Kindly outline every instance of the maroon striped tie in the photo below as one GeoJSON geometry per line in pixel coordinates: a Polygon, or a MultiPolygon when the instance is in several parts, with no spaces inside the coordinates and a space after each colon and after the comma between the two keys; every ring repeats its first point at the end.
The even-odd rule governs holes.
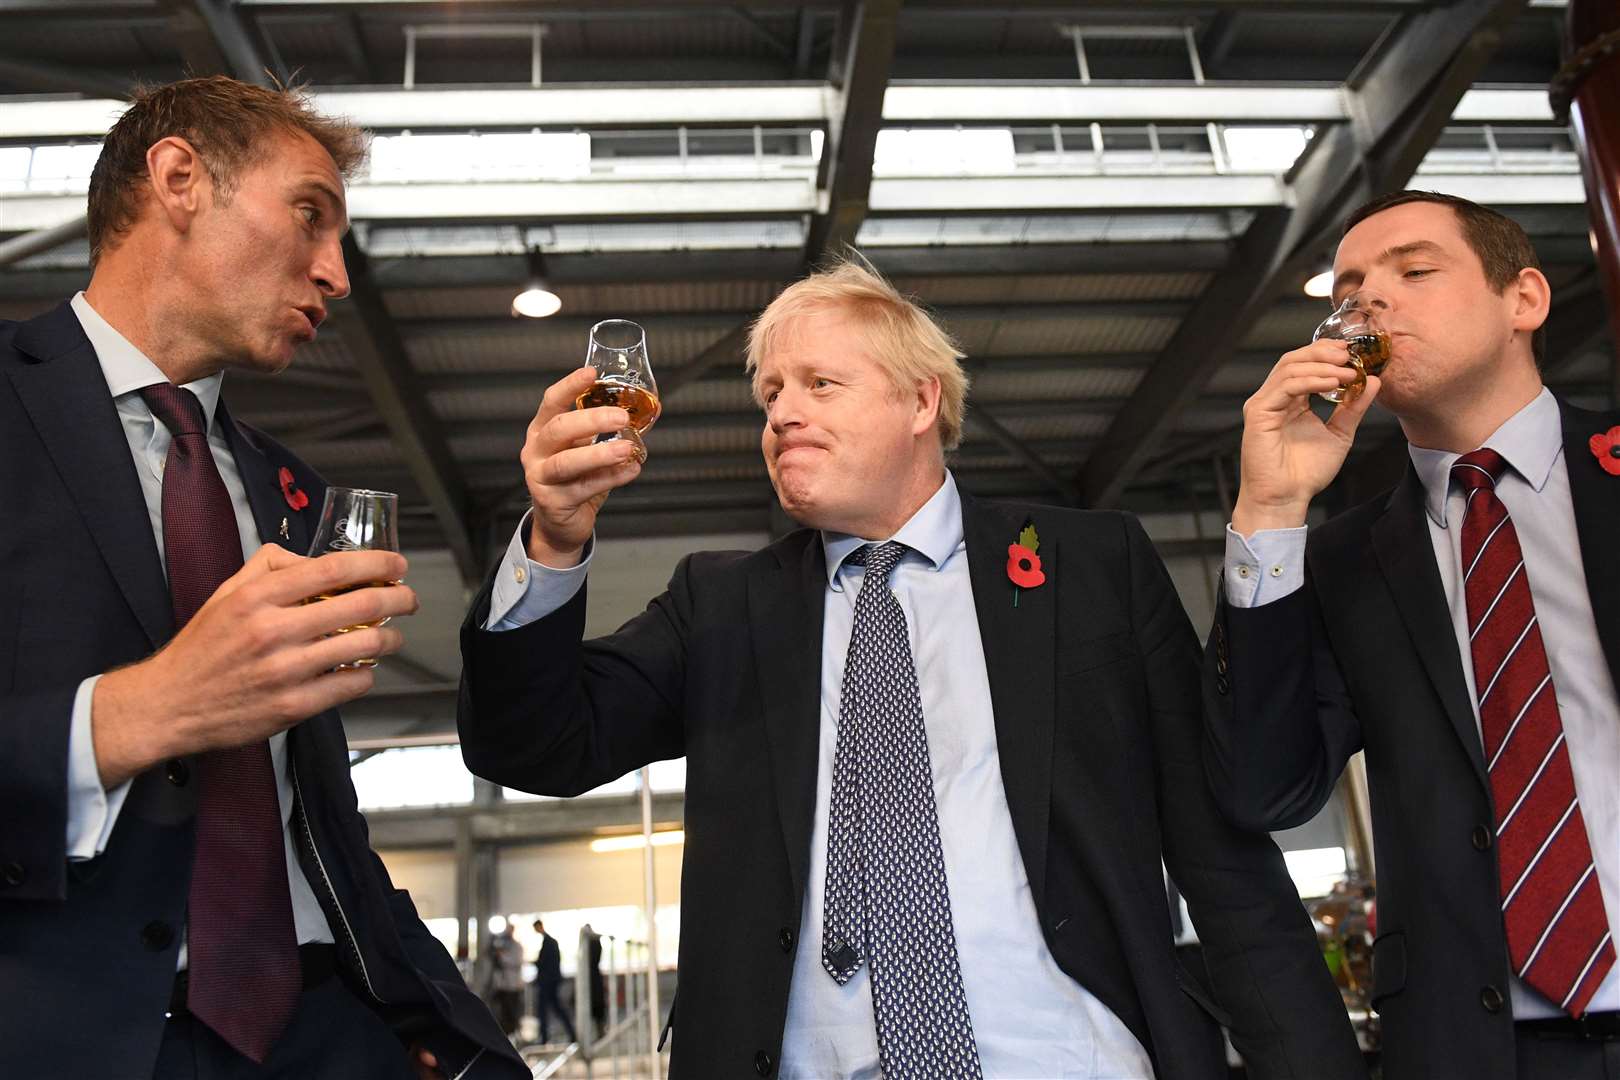
{"type": "MultiPolygon", "coordinates": [[[[301,989],[301,973],[289,891],[280,808],[268,741],[207,753],[197,759],[198,791],[195,852],[188,901],[188,1009],[242,1054],[261,1064],[292,1017],[301,989]]],[[[171,434],[162,487],[163,538],[177,633],[224,581],[243,566],[241,540],[232,503],[209,448],[202,406],[193,393],[165,383],[141,389],[142,398],[171,434]]]]}
{"type": "Polygon", "coordinates": [[[1555,692],[1516,530],[1494,488],[1507,463],[1494,451],[1485,447],[1460,457],[1450,473],[1468,494],[1460,539],[1466,603],[1483,741],[1495,809],[1500,888],[1509,953],[1515,974],[1570,1014],[1579,1017],[1616,959],[1583,816],[1579,806],[1555,692]]]}

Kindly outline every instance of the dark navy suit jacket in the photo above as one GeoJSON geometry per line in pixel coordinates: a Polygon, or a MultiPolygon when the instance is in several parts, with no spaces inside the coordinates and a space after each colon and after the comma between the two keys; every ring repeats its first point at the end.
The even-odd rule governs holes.
{"type": "MultiPolygon", "coordinates": [[[[148,657],[174,634],[170,599],[133,460],[94,350],[68,304],[27,322],[0,322],[0,665],[0,1077],[149,1077],[160,1044],[184,921],[194,837],[195,794],[187,761],[170,762],[137,776],[103,855],[79,863],[66,860],[68,740],[74,695],[82,679],[148,657]]],[[[520,1060],[372,850],[348,772],[346,741],[338,714],[329,711],[292,729],[287,746],[296,795],[294,826],[301,865],[326,912],[349,984],[408,1043],[420,1042],[435,1051],[451,1077],[527,1077],[520,1060]]],[[[325,488],[320,479],[283,447],[230,417],[220,411],[263,540],[306,550],[325,488]],[[285,466],[311,498],[302,512],[290,509],[276,477],[285,466]]]]}
{"type": "MultiPolygon", "coordinates": [[[[1124,514],[990,503],[963,496],[962,515],[1006,798],[1046,943],[1058,965],[1110,1008],[1150,1052],[1159,1080],[1211,1080],[1227,1076],[1216,1024],[1226,1023],[1254,1078],[1334,1080],[1366,1076],[1344,1012],[1277,847],[1222,821],[1201,774],[1197,639],[1162,563],[1135,519],[1124,514]],[[1161,857],[1187,899],[1202,940],[1211,986],[1180,965],[1173,946],[1161,857]],[[1013,597],[1006,550],[1032,518],[1038,525],[1046,584],[1013,597]]],[[[672,1076],[696,1079],[772,1076],[781,1051],[814,817],[826,573],[819,534],[802,529],[758,552],[691,554],[648,609],[611,636],[584,642],[585,589],[549,617],[507,632],[485,632],[491,585],[477,597],[461,634],[464,662],[459,719],[463,753],[472,771],[511,786],[560,797],[579,794],[653,760],[687,755],[679,997],[673,1008],[672,1076]]]]}

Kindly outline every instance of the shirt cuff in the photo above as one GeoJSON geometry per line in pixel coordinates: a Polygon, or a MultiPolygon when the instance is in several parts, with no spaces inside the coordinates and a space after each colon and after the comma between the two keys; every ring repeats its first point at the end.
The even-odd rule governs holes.
{"type": "Polygon", "coordinates": [[[85,861],[98,856],[104,851],[133,780],[127,780],[110,791],[103,788],[95,758],[92,730],[92,706],[94,690],[100,675],[81,681],[75,697],[71,722],[68,758],[68,803],[66,847],[68,861],[85,861]]]}
{"type": "Polygon", "coordinates": [[[1284,529],[1260,530],[1245,538],[1228,524],[1226,528],[1226,546],[1223,580],[1227,604],[1239,608],[1254,608],[1289,595],[1303,586],[1307,527],[1303,526],[1284,529]]]}
{"type": "Polygon", "coordinates": [[[584,584],[589,564],[594,553],[594,534],[584,547],[580,563],[568,569],[551,568],[528,558],[526,543],[532,511],[520,521],[497,573],[492,590],[489,615],[484,628],[489,631],[502,631],[520,628],[552,614],[570,601],[584,584]]]}

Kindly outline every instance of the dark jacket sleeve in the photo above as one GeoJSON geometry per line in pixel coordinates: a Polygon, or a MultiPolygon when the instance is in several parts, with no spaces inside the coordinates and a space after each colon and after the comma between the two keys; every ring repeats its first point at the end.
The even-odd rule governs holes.
{"type": "Polygon", "coordinates": [[[1348,758],[1361,748],[1362,731],[1329,641],[1308,566],[1304,586],[1290,595],[1251,609],[1230,607],[1221,596],[1203,661],[1204,755],[1207,780],[1224,815],[1240,828],[1272,832],[1308,822],[1328,800],[1348,758]]]}
{"type": "MultiPolygon", "coordinates": [[[[67,886],[66,853],[68,756],[73,706],[78,687],[74,685],[0,695],[0,900],[33,901],[65,899],[67,886]]],[[[0,648],[0,660],[8,659],[9,648],[0,648]]],[[[0,636],[8,629],[0,624],[0,636]]]]}
{"type": "Polygon", "coordinates": [[[689,555],[677,568],[666,591],[613,635],[583,643],[587,590],[585,586],[557,612],[526,626],[506,631],[486,631],[493,576],[475,600],[461,632],[463,669],[458,706],[458,724],[465,763],[476,775],[532,793],[566,797],[581,794],[656,760],[680,757],[685,753],[682,721],[693,558],[689,555]]]}
{"type": "Polygon", "coordinates": [[[1281,854],[1269,837],[1235,829],[1219,815],[1205,783],[1199,749],[1198,643],[1164,565],[1137,520],[1128,517],[1132,623],[1146,667],[1157,774],[1157,799],[1165,864],[1186,900],[1200,938],[1216,999],[1229,1016],[1228,1030],[1252,1077],[1364,1080],[1366,1073],[1342,1000],[1333,984],[1281,854]]]}

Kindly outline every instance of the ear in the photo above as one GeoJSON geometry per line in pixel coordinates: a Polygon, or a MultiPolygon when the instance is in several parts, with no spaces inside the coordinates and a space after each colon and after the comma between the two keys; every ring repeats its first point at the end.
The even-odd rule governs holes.
{"type": "Polygon", "coordinates": [[[1513,330],[1532,333],[1543,325],[1550,311],[1550,285],[1542,272],[1533,268],[1523,268],[1515,280],[1508,285],[1508,294],[1514,301],[1513,330]]]}
{"type": "Polygon", "coordinates": [[[915,410],[912,429],[914,436],[920,436],[936,426],[938,418],[941,394],[941,385],[938,376],[931,376],[917,384],[915,395],[915,410]]]}
{"type": "Polygon", "coordinates": [[[212,182],[196,148],[183,137],[167,136],[152,145],[147,151],[146,162],[150,193],[157,213],[177,232],[186,233],[192,221],[204,206],[204,194],[212,194],[212,182]]]}

